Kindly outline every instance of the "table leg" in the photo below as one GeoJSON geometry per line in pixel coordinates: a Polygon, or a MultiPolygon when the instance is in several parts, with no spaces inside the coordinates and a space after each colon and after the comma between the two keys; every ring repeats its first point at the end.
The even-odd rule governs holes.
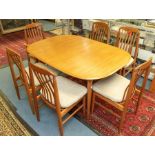
{"type": "Polygon", "coordinates": [[[155,76],[151,83],[151,85],[149,89],[153,94],[155,91],[155,76]]]}
{"type": "Polygon", "coordinates": [[[87,92],[88,90],[87,95],[87,119],[89,119],[90,113],[91,104],[92,90],[92,80],[88,80],[87,83],[87,92]]]}

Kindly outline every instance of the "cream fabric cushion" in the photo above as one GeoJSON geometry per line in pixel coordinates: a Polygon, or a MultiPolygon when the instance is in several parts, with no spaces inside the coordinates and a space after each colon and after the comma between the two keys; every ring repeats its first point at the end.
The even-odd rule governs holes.
{"type": "Polygon", "coordinates": [[[93,90],[103,96],[113,101],[117,102],[121,102],[123,99],[124,93],[126,89],[130,83],[130,80],[129,80],[122,76],[118,74],[113,74],[113,75],[107,78],[103,79],[100,80],[96,82],[93,86],[93,90]]]}
{"type": "MultiPolygon", "coordinates": [[[[75,103],[87,93],[87,91],[86,87],[83,86],[77,83],[66,78],[61,76],[57,76],[56,78],[57,82],[59,98],[61,107],[64,108],[66,108],[70,106],[75,103]]],[[[47,95],[45,96],[44,96],[47,100],[51,102],[50,100],[51,99],[47,97],[51,95],[47,95]]],[[[53,95],[52,97],[52,104],[53,102],[53,95]]],[[[42,90],[40,92],[42,95],[42,90]]]]}
{"type": "MultiPolygon", "coordinates": [[[[154,72],[150,72],[149,77],[148,75],[148,79],[153,80],[155,76],[155,73],[154,72]]],[[[155,70],[155,65],[152,65],[151,67],[151,71],[152,69],[155,70]]]]}
{"type": "MultiPolygon", "coordinates": [[[[54,69],[51,67],[50,67],[47,65],[40,62],[34,64],[39,67],[47,70],[55,74],[56,75],[58,75],[60,72],[55,69],[54,69]]],[[[34,81],[36,86],[40,85],[39,84],[39,82],[35,75],[33,75],[34,77],[34,81]]],[[[26,67],[25,69],[28,75],[29,75],[29,67],[26,67]]]]}
{"type": "Polygon", "coordinates": [[[124,66],[124,68],[125,68],[129,67],[133,62],[135,60],[131,57],[127,65],[124,66]]]}
{"type": "MultiPolygon", "coordinates": [[[[153,80],[155,76],[155,73],[154,72],[150,72],[148,76],[148,79],[153,80]]],[[[154,69],[155,69],[155,65],[152,65],[151,68],[154,69]]],[[[142,75],[143,77],[145,76],[143,75],[142,75]]]]}
{"type": "Polygon", "coordinates": [[[151,72],[150,73],[148,76],[148,79],[153,80],[155,76],[155,74],[151,72]]]}

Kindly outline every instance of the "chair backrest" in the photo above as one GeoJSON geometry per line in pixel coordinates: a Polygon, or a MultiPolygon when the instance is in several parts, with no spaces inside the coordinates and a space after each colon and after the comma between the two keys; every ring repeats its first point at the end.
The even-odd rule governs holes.
{"type": "Polygon", "coordinates": [[[140,35],[139,30],[137,28],[127,27],[120,27],[119,31],[118,31],[116,40],[116,44],[115,46],[120,48],[124,50],[129,52],[131,55],[133,48],[135,48],[134,56],[133,56],[136,60],[138,53],[139,41],[140,35]]]}
{"type": "Polygon", "coordinates": [[[24,31],[25,36],[25,40],[27,44],[30,44],[37,41],[41,40],[45,38],[45,36],[43,32],[43,29],[41,23],[33,23],[26,25],[24,31]]]}
{"type": "Polygon", "coordinates": [[[17,79],[17,78],[21,79],[23,82],[28,84],[29,77],[26,71],[25,70],[24,65],[23,65],[21,56],[16,52],[14,50],[7,48],[6,51],[7,55],[10,68],[13,80],[14,80],[14,83],[17,79]],[[15,67],[15,65],[18,70],[18,75],[19,73],[18,77],[16,74],[15,67]]]}
{"type": "Polygon", "coordinates": [[[139,98],[141,97],[146,85],[146,84],[150,70],[151,65],[152,61],[152,59],[151,59],[146,62],[138,66],[134,69],[133,70],[131,80],[129,85],[124,95],[126,101],[126,105],[131,98],[132,98],[136,91],[136,85],[138,81],[141,78],[139,77],[143,77],[142,84],[142,85],[139,89],[139,98]]]}
{"type": "Polygon", "coordinates": [[[92,32],[90,34],[89,38],[95,40],[102,42],[109,43],[110,37],[110,30],[108,24],[104,22],[94,22],[92,26],[92,32]]]}
{"type": "Polygon", "coordinates": [[[50,107],[51,107],[55,106],[60,108],[59,102],[58,91],[56,79],[56,76],[50,72],[45,69],[42,68],[37,66],[34,64],[30,63],[29,65],[30,69],[30,78],[32,83],[32,87],[33,93],[36,97],[35,91],[35,87],[33,74],[34,75],[35,75],[39,82],[40,88],[40,96],[45,103],[50,107]]]}

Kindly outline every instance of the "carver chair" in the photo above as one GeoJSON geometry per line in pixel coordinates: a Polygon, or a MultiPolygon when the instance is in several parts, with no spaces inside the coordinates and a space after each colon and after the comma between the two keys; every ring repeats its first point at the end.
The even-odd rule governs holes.
{"type": "Polygon", "coordinates": [[[117,34],[116,42],[115,46],[124,50],[130,53],[132,57],[129,61],[127,65],[125,66],[124,67],[121,71],[121,75],[125,76],[133,70],[136,66],[136,61],[138,54],[139,41],[140,35],[139,30],[137,28],[129,27],[120,27],[120,28],[117,34]]]}
{"type": "MultiPolygon", "coordinates": [[[[13,81],[16,92],[18,99],[20,99],[19,87],[24,86],[26,90],[26,94],[27,92],[29,102],[32,112],[34,112],[33,107],[33,103],[32,94],[31,96],[32,92],[30,79],[29,72],[29,67],[24,67],[21,56],[15,51],[11,49],[7,48],[6,50],[9,64],[13,81]]],[[[40,64],[39,62],[35,64],[43,68],[47,68],[46,69],[51,71],[55,74],[57,74],[57,72],[52,69],[51,69],[45,65],[41,63],[40,64]]],[[[35,84],[36,87],[39,86],[39,83],[36,77],[34,78],[35,84]]]]}
{"type": "Polygon", "coordinates": [[[103,42],[108,44],[110,39],[110,30],[108,24],[104,22],[94,22],[92,26],[92,30],[90,34],[89,38],[97,41],[103,42]]]}
{"type": "Polygon", "coordinates": [[[144,90],[146,84],[150,69],[151,62],[151,58],[150,60],[140,65],[133,69],[131,80],[129,80],[126,78],[116,73],[109,77],[104,79],[102,79],[95,83],[92,88],[93,89],[92,106],[92,113],[94,109],[95,99],[95,97],[98,97],[105,101],[108,104],[117,109],[121,112],[121,115],[119,115],[116,112],[112,111],[106,107],[102,104],[98,104],[98,105],[103,107],[106,110],[110,112],[115,115],[115,116],[120,118],[119,132],[120,134],[123,127],[123,124],[126,116],[128,105],[131,100],[135,100],[137,104],[136,107],[135,113],[137,113],[138,108],[140,104],[140,100],[144,90]],[[138,89],[136,88],[136,84],[139,79],[143,74],[144,79],[143,77],[142,86],[138,89]],[[138,98],[136,99],[133,98],[134,94],[138,94],[138,98]]]}
{"type": "Polygon", "coordinates": [[[60,76],[56,76],[51,72],[45,69],[43,69],[39,67],[34,64],[30,63],[30,75],[32,82],[32,87],[34,99],[34,104],[37,120],[40,121],[39,107],[38,103],[40,98],[49,108],[56,110],[57,115],[58,119],[58,123],[60,132],[60,135],[63,135],[64,133],[63,125],[73,116],[80,110],[83,109],[83,113],[85,116],[85,101],[87,90],[84,86],[78,84],[64,77],[60,76]],[[37,94],[35,90],[34,76],[32,75],[35,75],[40,85],[40,94],[37,94]],[[68,112],[72,112],[70,114],[66,115],[68,112]]]}

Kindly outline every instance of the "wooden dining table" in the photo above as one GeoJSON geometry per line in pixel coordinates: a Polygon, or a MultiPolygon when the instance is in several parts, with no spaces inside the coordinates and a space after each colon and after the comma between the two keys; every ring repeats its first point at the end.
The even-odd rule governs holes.
{"type": "Polygon", "coordinates": [[[87,97],[87,118],[89,118],[90,114],[91,102],[92,88],[92,84],[93,80],[97,80],[103,78],[105,78],[113,74],[119,70],[126,65],[129,61],[131,57],[129,53],[123,50],[113,46],[106,44],[93,40],[81,36],[69,35],[59,35],[61,36],[56,36],[52,37],[36,42],[32,44],[27,47],[27,52],[32,56],[62,72],[73,77],[87,81],[87,90],[88,88],[87,97]]]}

